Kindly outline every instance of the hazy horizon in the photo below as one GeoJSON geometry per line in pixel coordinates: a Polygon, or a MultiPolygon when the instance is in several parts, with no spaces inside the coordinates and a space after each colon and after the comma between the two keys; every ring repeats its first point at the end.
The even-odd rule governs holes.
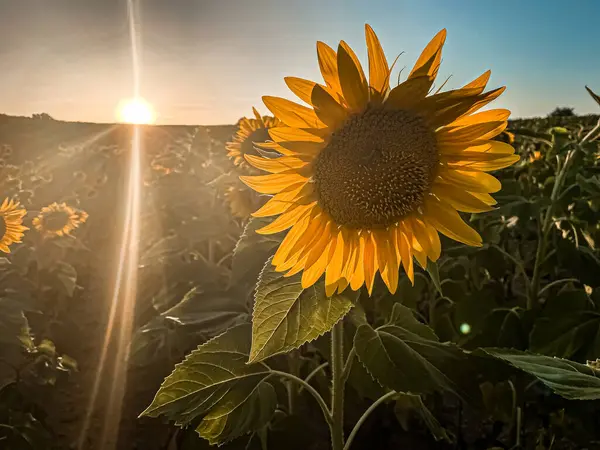
{"type": "MultiPolygon", "coordinates": [[[[364,22],[371,24],[378,34],[390,61],[403,51],[396,68],[409,70],[420,52],[437,31],[445,27],[449,31],[437,86],[452,74],[444,89],[457,88],[491,68],[490,88],[506,85],[507,90],[493,106],[511,109],[513,118],[544,117],[556,107],[573,107],[577,115],[594,114],[599,109],[584,89],[585,84],[600,91],[600,58],[593,58],[600,35],[594,21],[600,14],[600,3],[592,0],[578,2],[578,8],[564,8],[563,2],[535,0],[523,6],[516,0],[505,1],[493,17],[474,0],[464,0],[458,7],[439,0],[417,2],[382,0],[368,2],[333,0],[307,0],[301,4],[290,0],[258,0],[251,2],[182,0],[137,2],[140,53],[140,94],[155,107],[158,125],[226,125],[250,114],[252,106],[268,114],[260,99],[263,94],[293,98],[282,78],[289,75],[320,80],[314,43],[319,39],[335,47],[340,39],[346,40],[365,63],[364,22]]],[[[0,112],[10,115],[25,116],[45,112],[58,120],[103,123],[115,123],[115,108],[120,100],[133,96],[131,49],[126,0],[114,0],[73,2],[68,0],[0,0],[0,112]]]]}

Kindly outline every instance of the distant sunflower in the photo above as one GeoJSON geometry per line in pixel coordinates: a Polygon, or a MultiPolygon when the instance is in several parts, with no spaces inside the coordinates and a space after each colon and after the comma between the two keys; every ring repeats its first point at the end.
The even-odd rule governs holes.
{"type": "Polygon", "coordinates": [[[344,291],[348,285],[355,291],[365,284],[371,294],[378,270],[389,290],[396,292],[400,266],[404,267],[409,279],[414,280],[413,255],[424,268],[428,260],[437,261],[441,251],[439,232],[457,241],[473,246],[482,246],[481,236],[463,221],[457,211],[475,213],[489,211],[496,202],[489,194],[501,190],[501,182],[485,172],[510,166],[519,159],[509,144],[491,139],[506,129],[510,110],[498,109],[472,114],[502,94],[504,87],[483,93],[490,75],[489,71],[462,88],[428,96],[439,68],[446,30],[439,32],[422,52],[407,80],[390,90],[389,81],[391,71],[377,36],[367,24],[366,35],[369,63],[369,79],[365,75],[356,55],[343,40],[336,51],[321,42],[317,43],[318,60],[325,85],[293,77],[284,79],[290,89],[312,109],[278,97],[263,97],[264,103],[284,125],[268,131],[272,142],[260,146],[282,154],[277,159],[245,154],[245,159],[255,167],[271,173],[267,175],[240,177],[248,186],[261,193],[275,195],[253,216],[260,217],[279,215],[272,223],[257,231],[264,235],[290,229],[271,260],[276,270],[291,275],[302,272],[302,287],[312,286],[325,273],[326,295],[344,291]]]}
{"type": "Polygon", "coordinates": [[[20,209],[20,204],[11,199],[6,198],[0,207],[0,251],[6,253],[10,253],[9,246],[14,243],[20,243],[24,233],[29,228],[22,226],[23,218],[26,213],[26,209],[20,209]]]}
{"type": "Polygon", "coordinates": [[[242,185],[244,187],[229,186],[226,191],[225,194],[232,216],[242,219],[246,219],[249,218],[259,205],[259,201],[255,192],[242,185]]]}
{"type": "Polygon", "coordinates": [[[88,214],[84,211],[78,210],[69,206],[64,203],[57,203],[55,202],[45,207],[43,207],[39,215],[33,219],[32,223],[39,232],[48,237],[69,235],[75,229],[87,220],[88,214]]]}
{"type": "Polygon", "coordinates": [[[270,116],[261,116],[255,108],[253,108],[254,118],[243,118],[239,121],[237,130],[234,136],[233,141],[226,144],[226,148],[228,151],[228,157],[233,160],[234,164],[238,166],[245,164],[244,155],[248,154],[253,155],[257,155],[254,145],[255,142],[260,143],[269,139],[268,129],[277,126],[281,124],[279,120],[270,116]]]}
{"type": "Polygon", "coordinates": [[[542,155],[541,151],[538,151],[536,150],[530,155],[529,160],[530,163],[534,163],[533,162],[541,159],[542,155]]]}

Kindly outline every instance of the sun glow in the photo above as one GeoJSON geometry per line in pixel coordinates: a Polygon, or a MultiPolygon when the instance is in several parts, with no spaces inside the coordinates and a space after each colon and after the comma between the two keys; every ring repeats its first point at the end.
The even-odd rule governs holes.
{"type": "Polygon", "coordinates": [[[155,120],[155,114],[151,105],[142,98],[134,98],[132,99],[123,100],[118,107],[118,118],[120,122],[134,124],[152,124],[155,120]]]}

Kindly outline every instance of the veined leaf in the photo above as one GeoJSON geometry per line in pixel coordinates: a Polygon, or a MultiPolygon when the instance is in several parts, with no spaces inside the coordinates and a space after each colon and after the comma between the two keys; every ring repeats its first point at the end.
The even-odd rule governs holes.
{"type": "Polygon", "coordinates": [[[263,363],[247,364],[251,338],[251,324],[243,324],[233,328],[200,346],[175,367],[174,371],[164,380],[152,403],[142,414],[151,417],[166,416],[181,426],[185,426],[198,416],[204,416],[197,428],[198,433],[213,444],[225,442],[263,427],[275,411],[276,400],[273,388],[266,380],[270,373],[270,368],[263,363]]]}
{"type": "Polygon", "coordinates": [[[476,391],[471,392],[460,385],[464,375],[457,373],[468,367],[468,356],[455,345],[440,343],[430,328],[418,322],[410,309],[398,305],[394,309],[393,322],[373,330],[370,325],[361,325],[358,329],[353,343],[358,357],[369,373],[384,386],[400,392],[409,392],[415,394],[424,394],[436,391],[448,391],[469,402],[478,402],[476,391]]]}
{"type": "Polygon", "coordinates": [[[421,396],[410,394],[399,394],[396,398],[396,403],[394,410],[396,417],[406,432],[411,428],[408,421],[410,415],[413,414],[419,417],[429,430],[436,441],[443,440],[451,444],[455,439],[451,438],[446,430],[440,424],[435,417],[423,402],[421,396]]]}
{"type": "Polygon", "coordinates": [[[567,399],[576,400],[595,400],[600,399],[600,372],[593,369],[589,366],[564,359],[515,350],[498,348],[486,348],[478,351],[503,361],[537,378],[554,392],[567,399]]]}
{"type": "Polygon", "coordinates": [[[331,298],[325,295],[324,282],[321,280],[306,290],[301,287],[301,273],[290,277],[284,277],[282,273],[276,272],[269,259],[260,276],[256,291],[253,316],[252,347],[250,354],[250,362],[260,361],[276,354],[285,353],[319,337],[327,332],[350,311],[358,297],[358,292],[347,290],[341,294],[334,294],[331,298]]]}

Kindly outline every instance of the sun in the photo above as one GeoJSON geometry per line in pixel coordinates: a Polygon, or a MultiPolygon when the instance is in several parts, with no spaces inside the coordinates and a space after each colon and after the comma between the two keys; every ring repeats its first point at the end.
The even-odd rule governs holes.
{"type": "Polygon", "coordinates": [[[141,98],[133,98],[131,99],[126,99],[120,102],[117,111],[119,121],[123,123],[138,124],[152,124],[155,120],[155,114],[152,107],[148,102],[141,98]]]}

